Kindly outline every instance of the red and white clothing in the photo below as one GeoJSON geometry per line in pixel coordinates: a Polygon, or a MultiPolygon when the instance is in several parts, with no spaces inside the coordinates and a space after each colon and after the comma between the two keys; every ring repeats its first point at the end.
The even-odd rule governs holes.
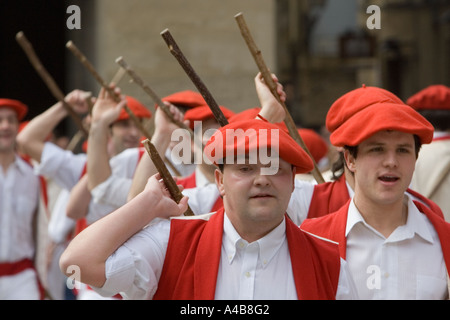
{"type": "Polygon", "coordinates": [[[288,219],[284,219],[282,223],[266,236],[250,244],[239,237],[223,210],[216,213],[193,217],[182,217],[169,220],[157,220],[132,237],[107,259],[105,269],[107,279],[103,287],[94,289],[103,295],[110,295],[120,292],[126,297],[132,299],[150,299],[155,298],[186,299],[288,299],[307,298],[352,299],[356,297],[351,278],[348,274],[345,261],[335,256],[335,244],[309,235],[301,231],[288,219]],[[310,246],[315,247],[316,250],[300,250],[310,246]],[[177,263],[181,255],[186,263],[177,263]],[[179,248],[178,244],[184,244],[183,248],[179,248]],[[189,246],[193,250],[188,250],[184,246],[189,246]],[[176,233],[173,238],[168,235],[176,233]],[[189,266],[186,270],[183,265],[189,266]],[[310,253],[316,252],[318,256],[310,253]]]}
{"type": "Polygon", "coordinates": [[[419,154],[411,184],[412,188],[432,200],[440,206],[443,212],[446,221],[450,222],[450,133],[446,132],[435,132],[433,140],[431,144],[423,145],[419,154]]]}
{"type": "Polygon", "coordinates": [[[35,245],[33,237],[33,227],[32,223],[38,208],[39,196],[39,178],[35,175],[31,166],[17,155],[14,162],[8,168],[5,173],[0,165],[0,300],[7,299],[39,299],[42,297],[35,269],[32,261],[35,254],[35,245]]]}
{"type": "Polygon", "coordinates": [[[46,277],[46,286],[48,291],[54,299],[63,299],[65,286],[65,277],[59,268],[59,260],[60,256],[68,244],[68,238],[75,226],[75,221],[66,216],[66,207],[70,194],[70,190],[77,184],[86,164],[87,155],[83,153],[75,154],[71,151],[65,150],[50,142],[45,142],[41,157],[41,162],[35,166],[35,173],[44,177],[60,188],[59,193],[55,199],[48,199],[54,204],[50,213],[50,218],[47,231],[49,239],[55,244],[47,272],[46,277]]]}
{"type": "MultiPolygon", "coordinates": [[[[76,232],[80,232],[89,225],[107,215],[126,203],[128,194],[132,183],[132,179],[137,166],[141,158],[145,152],[145,148],[131,148],[127,149],[110,159],[111,174],[107,179],[97,186],[91,192],[92,198],[90,202],[88,212],[85,218],[77,222],[77,228],[76,232]]],[[[84,284],[80,284],[80,288],[77,291],[77,300],[95,300],[106,299],[84,284]]]]}
{"type": "Polygon", "coordinates": [[[386,238],[365,222],[352,200],[336,212],[326,216],[315,219],[308,219],[301,225],[301,229],[338,242],[340,249],[341,257],[347,261],[358,290],[359,297],[363,299],[448,299],[447,274],[450,267],[450,225],[420,202],[413,201],[407,196],[408,216],[406,224],[398,227],[386,238]]]}

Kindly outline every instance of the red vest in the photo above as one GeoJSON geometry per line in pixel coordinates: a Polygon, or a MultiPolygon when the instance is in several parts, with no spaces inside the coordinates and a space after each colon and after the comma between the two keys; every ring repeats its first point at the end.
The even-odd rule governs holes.
{"type": "MultiPolygon", "coordinates": [[[[336,211],[346,204],[350,197],[348,191],[344,174],[339,179],[333,182],[328,182],[315,185],[307,218],[315,218],[323,216],[336,211]]],[[[437,204],[415,191],[408,188],[407,192],[415,197],[425,204],[430,209],[438,215],[444,218],[443,212],[437,204]]]]}
{"type": "Polygon", "coordinates": [[[315,185],[313,194],[308,212],[307,218],[315,218],[329,214],[336,211],[343,206],[347,202],[350,197],[348,191],[344,174],[339,179],[333,182],[328,182],[315,185]]]}
{"type": "MultiPolygon", "coordinates": [[[[153,298],[157,299],[202,300],[214,300],[218,270],[220,261],[223,231],[224,210],[222,209],[210,217],[208,221],[201,219],[172,219],[169,241],[162,272],[158,285],[158,289],[153,298]]],[[[286,218],[286,233],[298,299],[335,299],[339,279],[340,261],[338,250],[335,244],[322,240],[303,232],[293,223],[286,218]]]]}
{"type": "MultiPolygon", "coordinates": [[[[350,200],[348,200],[348,203],[336,212],[320,218],[314,219],[306,219],[302,224],[300,229],[310,232],[319,236],[324,237],[339,243],[339,250],[342,258],[346,258],[346,241],[345,232],[347,221],[347,216],[350,200]]],[[[443,218],[439,216],[425,205],[418,201],[414,201],[415,204],[419,211],[425,214],[434,227],[439,237],[447,269],[450,270],[450,223],[446,222],[443,218]]]]}
{"type": "Polygon", "coordinates": [[[194,188],[196,187],[196,179],[195,170],[191,175],[181,178],[178,179],[177,182],[178,185],[181,185],[185,188],[183,189],[194,188]]]}

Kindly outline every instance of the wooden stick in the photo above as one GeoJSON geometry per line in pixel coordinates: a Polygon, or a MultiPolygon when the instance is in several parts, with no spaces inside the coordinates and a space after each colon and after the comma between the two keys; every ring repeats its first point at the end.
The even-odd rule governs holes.
{"type": "Polygon", "coordinates": [[[228,121],[219,107],[217,103],[206,86],[194,70],[179,48],[168,29],[166,29],[161,32],[161,35],[165,41],[168,46],[171,53],[177,60],[182,67],[190,78],[201,94],[210,108],[216,119],[218,123],[222,126],[228,125],[228,121]]]}
{"type": "Polygon", "coordinates": [[[16,39],[19,44],[22,48],[26,54],[30,62],[39,75],[47,86],[54,97],[63,104],[63,106],[67,111],[69,115],[70,115],[81,132],[87,137],[88,133],[83,124],[79,116],[75,112],[70,104],[65,101],[65,97],[63,93],[56,83],[52,76],[50,75],[41,62],[34,50],[33,47],[26,37],[24,33],[21,31],[16,34],[16,39]]]}
{"type": "MultiPolygon", "coordinates": [[[[116,102],[120,102],[120,97],[103,79],[98,73],[95,69],[93,65],[89,62],[85,55],[74,45],[72,41],[67,41],[66,47],[71,50],[71,51],[80,61],[88,70],[94,77],[97,81],[113,98],[116,102]]],[[[125,104],[124,109],[141,132],[149,140],[151,137],[150,133],[146,130],[142,124],[129,107],[125,104]]]]}
{"type": "Polygon", "coordinates": [[[121,80],[126,72],[126,70],[124,70],[121,66],[116,73],[111,81],[111,83],[113,83],[117,85],[121,80]]]}
{"type": "Polygon", "coordinates": [[[165,113],[170,120],[181,128],[187,130],[193,138],[193,131],[184,123],[173,118],[173,116],[169,109],[159,97],[137,74],[125,61],[122,56],[116,59],[116,63],[117,63],[127,72],[134,82],[140,86],[154,101],[165,113]]]}
{"type": "MultiPolygon", "coordinates": [[[[176,183],[167,169],[164,163],[154,145],[148,139],[143,142],[144,146],[156,167],[162,178],[172,198],[178,203],[179,203],[183,196],[178,187],[176,183]]],[[[188,204],[188,209],[184,213],[185,216],[193,216],[194,214],[188,204]]]]}
{"type": "Polygon", "coordinates": [[[286,116],[284,121],[292,138],[307,152],[314,164],[314,168],[312,174],[318,183],[324,183],[325,181],[314,160],[314,159],[308,149],[300,135],[292,118],[284,102],[282,102],[277,90],[277,85],[273,80],[270,72],[265,63],[260,50],[255,43],[245,21],[242,13],[238,13],[235,17],[240,29],[242,35],[247,44],[250,51],[264,79],[270,90],[285,110],[286,116]]]}

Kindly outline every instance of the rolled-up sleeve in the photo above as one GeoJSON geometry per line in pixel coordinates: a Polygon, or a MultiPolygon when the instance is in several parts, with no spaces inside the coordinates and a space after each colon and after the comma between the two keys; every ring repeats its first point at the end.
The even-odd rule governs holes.
{"type": "Polygon", "coordinates": [[[106,281],[102,288],[92,288],[101,295],[106,296],[112,296],[119,293],[126,299],[140,300],[152,298],[156,291],[164,262],[170,230],[170,220],[158,220],[142,230],[131,238],[115,251],[107,260],[105,264],[105,269],[106,281]]]}

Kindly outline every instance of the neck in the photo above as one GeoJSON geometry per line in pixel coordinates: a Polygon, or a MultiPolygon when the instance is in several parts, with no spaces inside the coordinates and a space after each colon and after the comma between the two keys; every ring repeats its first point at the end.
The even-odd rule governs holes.
{"type": "Polygon", "coordinates": [[[233,220],[229,218],[235,229],[238,233],[242,239],[246,240],[249,244],[262,238],[268,234],[278,226],[280,225],[284,218],[284,215],[279,221],[275,222],[274,221],[268,222],[258,222],[254,221],[241,223],[233,220]]]}
{"type": "Polygon", "coordinates": [[[389,204],[375,204],[365,199],[361,199],[356,193],[353,202],[354,200],[355,205],[362,216],[367,223],[387,238],[399,226],[406,224],[408,212],[407,202],[403,200],[405,196],[395,203],[389,204]]]}

